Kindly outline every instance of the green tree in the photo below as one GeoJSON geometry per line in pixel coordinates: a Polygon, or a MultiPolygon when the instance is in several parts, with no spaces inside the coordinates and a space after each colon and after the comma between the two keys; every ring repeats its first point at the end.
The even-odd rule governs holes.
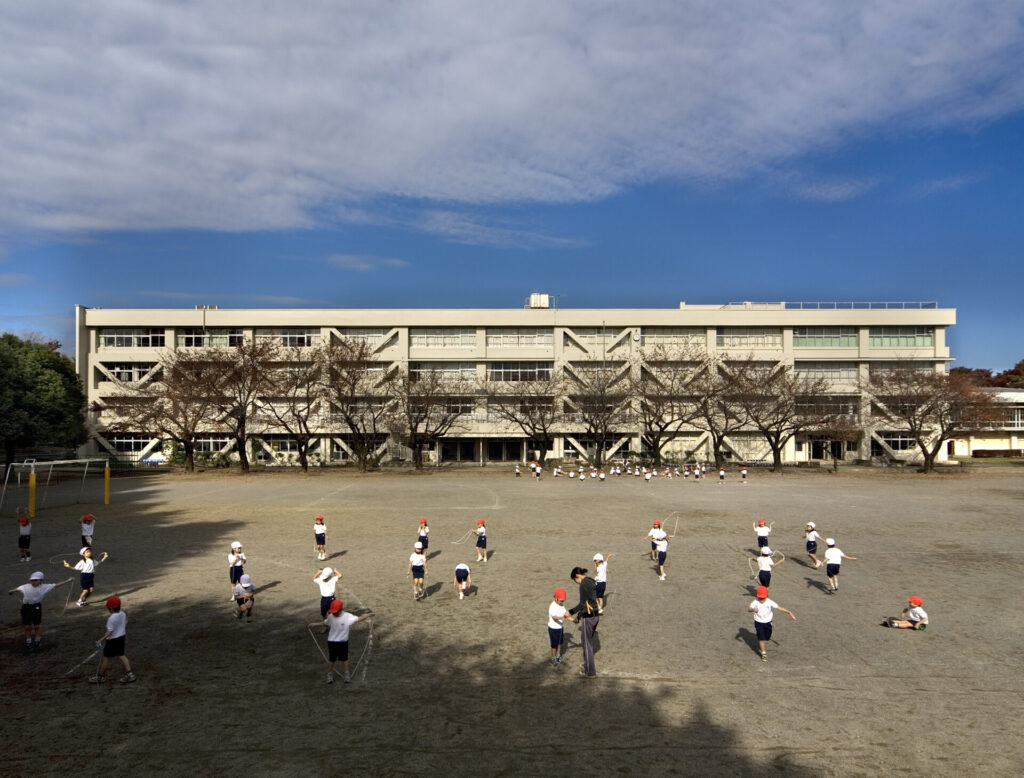
{"type": "Polygon", "coordinates": [[[13,462],[16,449],[20,447],[51,446],[76,447],[86,440],[84,395],[73,361],[59,353],[60,344],[54,341],[42,342],[32,339],[23,339],[11,334],[3,334],[0,338],[0,438],[3,442],[6,470],[13,462]]]}

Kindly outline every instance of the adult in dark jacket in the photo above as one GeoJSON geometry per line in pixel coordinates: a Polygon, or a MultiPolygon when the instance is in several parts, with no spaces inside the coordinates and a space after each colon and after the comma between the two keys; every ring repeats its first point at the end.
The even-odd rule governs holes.
{"type": "Polygon", "coordinates": [[[594,660],[593,637],[599,622],[596,592],[596,582],[588,576],[586,568],[574,567],[571,573],[571,578],[579,587],[580,602],[569,611],[575,622],[582,624],[581,637],[584,660],[580,675],[589,678],[597,677],[596,669],[594,660]]]}

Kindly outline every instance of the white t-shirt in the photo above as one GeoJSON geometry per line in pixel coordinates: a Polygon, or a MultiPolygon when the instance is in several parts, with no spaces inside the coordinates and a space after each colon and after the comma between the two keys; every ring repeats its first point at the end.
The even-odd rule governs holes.
{"type": "Polygon", "coordinates": [[[336,615],[330,614],[325,618],[324,625],[328,627],[328,642],[347,642],[349,638],[350,627],[359,621],[358,617],[348,612],[341,611],[336,615]]]}
{"type": "Polygon", "coordinates": [[[27,536],[31,534],[31,523],[24,525],[19,525],[19,534],[22,536],[27,536]]]}
{"type": "Polygon", "coordinates": [[[652,541],[656,541],[658,537],[658,533],[665,533],[660,527],[654,527],[649,531],[648,536],[652,541]]]}
{"type": "Polygon", "coordinates": [[[327,531],[325,523],[319,524],[314,523],[314,534],[321,535],[326,534],[327,531]]]}
{"type": "Polygon", "coordinates": [[[607,562],[603,562],[595,564],[595,582],[607,582],[607,562]]]}
{"type": "Polygon", "coordinates": [[[418,532],[418,536],[429,536],[429,527],[425,524],[419,526],[418,532]]]}
{"type": "Polygon", "coordinates": [[[109,615],[106,624],[106,628],[110,635],[110,639],[114,639],[126,636],[126,613],[119,611],[109,615]]]}
{"type": "Polygon", "coordinates": [[[563,625],[562,622],[556,620],[556,618],[564,618],[567,614],[567,610],[563,605],[559,605],[557,602],[553,602],[549,605],[548,614],[548,627],[552,629],[562,629],[563,625]]]}
{"type": "Polygon", "coordinates": [[[86,522],[82,521],[81,524],[81,535],[87,537],[93,536],[94,532],[95,522],[86,522]]]}
{"type": "Polygon", "coordinates": [[[461,563],[456,566],[455,570],[457,571],[462,570],[466,571],[467,573],[471,571],[468,565],[464,563],[461,563]]]}
{"type": "Polygon", "coordinates": [[[254,587],[251,583],[247,588],[240,583],[237,583],[233,589],[233,597],[236,599],[250,597],[254,595],[254,587]]]}
{"type": "Polygon", "coordinates": [[[426,561],[426,556],[421,553],[415,552],[410,555],[410,562],[413,567],[424,566],[426,561]]]}
{"type": "Polygon", "coordinates": [[[922,606],[912,606],[907,608],[907,619],[913,621],[918,622],[927,620],[928,616],[922,606]]]}
{"type": "Polygon", "coordinates": [[[479,525],[476,529],[476,534],[479,536],[486,536],[486,527],[483,525],[479,525]]]}
{"type": "Polygon", "coordinates": [[[771,529],[769,526],[758,526],[756,529],[756,533],[758,537],[767,537],[770,535],[771,529]]]}
{"type": "Polygon", "coordinates": [[[233,552],[228,554],[228,560],[229,566],[242,566],[246,560],[246,556],[243,552],[235,553],[233,552]]]}
{"type": "Polygon", "coordinates": [[[804,535],[807,542],[816,542],[822,539],[822,537],[816,530],[812,530],[804,535]]]}
{"type": "Polygon", "coordinates": [[[75,569],[82,573],[93,573],[96,566],[96,561],[90,557],[91,558],[83,558],[75,565],[74,569],[75,569]]]}
{"type": "Polygon", "coordinates": [[[831,547],[826,550],[824,554],[825,562],[828,564],[834,564],[839,565],[842,563],[843,553],[841,550],[835,547],[831,547]]]}
{"type": "Polygon", "coordinates": [[[325,597],[332,596],[335,594],[336,585],[339,577],[333,573],[332,576],[326,581],[319,577],[316,582],[320,590],[321,596],[325,597]]]}
{"type": "Polygon", "coordinates": [[[760,571],[766,571],[770,572],[776,563],[772,559],[769,555],[763,555],[757,558],[758,566],[760,571]]]}
{"type": "Polygon", "coordinates": [[[32,605],[40,603],[49,592],[57,587],[53,584],[41,584],[37,586],[27,583],[16,588],[21,592],[23,597],[23,603],[27,605],[32,605]]]}
{"type": "Polygon", "coordinates": [[[779,604],[767,597],[763,602],[756,599],[751,603],[750,608],[754,613],[754,618],[755,622],[764,623],[770,623],[773,619],[773,609],[779,608],[779,604]]]}

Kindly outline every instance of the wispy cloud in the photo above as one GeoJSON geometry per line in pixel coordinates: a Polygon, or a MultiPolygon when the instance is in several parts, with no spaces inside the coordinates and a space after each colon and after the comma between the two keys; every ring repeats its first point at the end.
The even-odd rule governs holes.
{"type": "MultiPolygon", "coordinates": [[[[51,1],[0,4],[0,149],[0,233],[31,230],[62,232],[186,228],[230,231],[299,228],[351,219],[375,223],[396,200],[423,211],[410,224],[453,240],[501,245],[545,238],[457,215],[465,207],[590,201],[655,181],[724,182],[798,165],[803,156],[881,131],[889,136],[986,122],[1024,108],[1024,20],[1019,3],[970,0],[757,3],[743,6],[706,0],[673,4],[611,4],[580,1],[465,4],[454,0],[396,0],[387,4],[276,0],[261,2],[258,23],[245,0],[205,3],[51,1]]],[[[857,196],[856,182],[833,182],[809,187],[802,196],[828,200],[857,196]]]]}
{"type": "Polygon", "coordinates": [[[22,273],[0,273],[0,288],[9,288],[26,286],[33,281],[32,276],[22,273]]]}
{"type": "Polygon", "coordinates": [[[553,236],[513,226],[501,226],[464,213],[442,210],[427,210],[415,220],[414,225],[417,229],[443,237],[455,242],[473,245],[483,245],[504,248],[521,248],[544,247],[577,248],[587,245],[582,241],[553,236]]]}
{"type": "Polygon", "coordinates": [[[978,174],[967,174],[965,175],[956,175],[926,180],[917,183],[908,189],[907,196],[911,199],[924,199],[932,196],[954,191],[977,184],[983,177],[978,174]]]}
{"type": "Polygon", "coordinates": [[[830,178],[826,177],[815,180],[807,180],[792,184],[792,191],[800,199],[823,202],[840,202],[858,198],[876,187],[879,183],[877,179],[871,178],[830,178]]]}
{"type": "Polygon", "coordinates": [[[369,272],[384,268],[398,268],[407,267],[409,263],[400,259],[367,255],[343,254],[338,254],[327,257],[328,264],[342,269],[363,272],[369,272]]]}

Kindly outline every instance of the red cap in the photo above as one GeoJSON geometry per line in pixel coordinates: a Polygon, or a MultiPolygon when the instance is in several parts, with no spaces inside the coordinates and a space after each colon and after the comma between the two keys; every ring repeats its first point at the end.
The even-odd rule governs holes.
{"type": "Polygon", "coordinates": [[[28,518],[23,516],[19,520],[19,524],[23,525],[23,526],[28,524],[29,522],[28,518]]]}
{"type": "Polygon", "coordinates": [[[324,517],[321,515],[319,515],[315,517],[315,520],[323,520],[324,517]]]}
{"type": "Polygon", "coordinates": [[[661,522],[660,520],[656,520],[653,522],[654,526],[660,526],[661,522]]]}
{"type": "Polygon", "coordinates": [[[759,586],[756,591],[756,598],[766,598],[769,592],[768,588],[764,586],[759,586]]]}
{"type": "Polygon", "coordinates": [[[121,601],[119,597],[115,596],[112,596],[106,600],[105,606],[108,608],[121,608],[121,601]]]}
{"type": "Polygon", "coordinates": [[[90,522],[94,520],[94,515],[93,517],[91,514],[87,514],[83,516],[82,520],[88,522],[90,522]]]}
{"type": "Polygon", "coordinates": [[[921,606],[923,603],[923,599],[918,596],[912,596],[908,598],[908,602],[915,606],[921,606]]]}
{"type": "Polygon", "coordinates": [[[481,518],[482,519],[478,519],[477,523],[478,525],[485,524],[485,520],[481,518]]]}
{"type": "Polygon", "coordinates": [[[427,523],[427,519],[425,518],[421,518],[420,521],[421,524],[423,524],[427,523]]]}
{"type": "Polygon", "coordinates": [[[554,595],[555,599],[562,599],[562,600],[566,599],[567,595],[565,590],[561,588],[555,589],[554,595]]]}
{"type": "Polygon", "coordinates": [[[339,599],[334,599],[330,604],[328,609],[330,613],[336,613],[340,612],[343,608],[343,601],[339,599]]]}
{"type": "Polygon", "coordinates": [[[758,519],[757,522],[760,526],[761,525],[765,524],[765,520],[762,518],[763,519],[758,519]]]}

